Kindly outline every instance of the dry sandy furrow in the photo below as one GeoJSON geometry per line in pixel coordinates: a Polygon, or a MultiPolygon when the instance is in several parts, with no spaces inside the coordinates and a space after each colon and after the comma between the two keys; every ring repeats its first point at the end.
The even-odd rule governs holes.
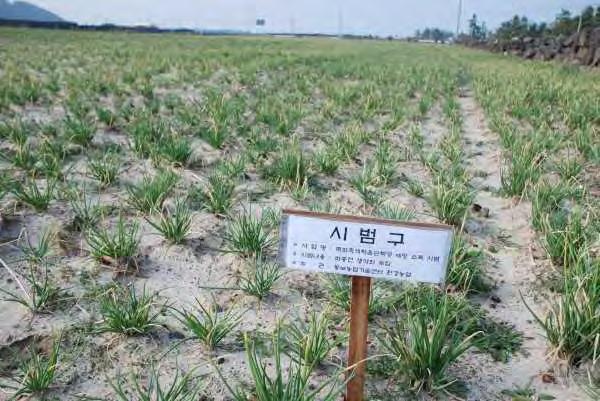
{"type": "Polygon", "coordinates": [[[498,287],[492,292],[501,299],[497,304],[489,299],[482,300],[483,305],[494,318],[509,322],[524,335],[523,355],[516,355],[506,364],[480,358],[481,368],[472,392],[473,399],[495,399],[502,389],[527,386],[529,383],[540,392],[550,394],[562,401],[576,401],[586,399],[579,388],[565,379],[558,378],[556,384],[544,384],[540,375],[552,369],[546,358],[547,343],[539,326],[534,322],[521,297],[536,310],[540,308],[539,295],[534,287],[536,265],[531,251],[535,241],[535,234],[530,225],[531,217],[531,206],[529,202],[502,197],[498,192],[501,184],[501,146],[498,136],[487,127],[484,113],[471,93],[467,91],[459,98],[464,124],[465,157],[468,171],[474,176],[472,182],[477,192],[476,203],[490,210],[489,217],[475,215],[467,224],[468,231],[487,251],[489,261],[486,270],[498,287]]]}

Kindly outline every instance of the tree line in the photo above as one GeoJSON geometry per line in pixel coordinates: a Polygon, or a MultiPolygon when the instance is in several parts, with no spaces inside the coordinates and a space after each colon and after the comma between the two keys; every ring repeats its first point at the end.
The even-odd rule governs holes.
{"type": "Polygon", "coordinates": [[[544,22],[538,23],[531,21],[526,16],[514,16],[512,19],[501,24],[494,36],[499,39],[509,40],[514,37],[537,37],[560,36],[566,36],[585,28],[600,27],[600,6],[596,7],[588,6],[579,14],[572,14],[569,10],[563,9],[550,24],[544,22]]]}
{"type": "MultiPolygon", "coordinates": [[[[468,21],[468,31],[460,35],[459,40],[467,40],[482,41],[493,38],[501,40],[509,40],[515,37],[545,37],[566,36],[585,28],[600,27],[600,7],[587,6],[580,14],[573,14],[570,10],[562,9],[551,22],[537,22],[529,20],[528,17],[516,15],[512,18],[504,22],[494,31],[489,31],[485,24],[475,13],[468,21]]],[[[449,31],[437,28],[427,28],[416,31],[414,38],[418,40],[429,40],[437,42],[445,42],[453,39],[455,35],[449,31]]]]}

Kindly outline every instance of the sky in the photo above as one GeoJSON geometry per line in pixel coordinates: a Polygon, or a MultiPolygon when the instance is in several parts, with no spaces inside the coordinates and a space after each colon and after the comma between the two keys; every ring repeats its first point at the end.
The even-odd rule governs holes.
{"type": "MultiPolygon", "coordinates": [[[[342,33],[405,36],[413,34],[415,30],[430,26],[455,31],[458,11],[458,0],[157,0],[27,0],[57,14],[65,19],[81,23],[151,24],[162,27],[182,27],[198,29],[231,29],[252,31],[329,33],[336,34],[342,33]],[[264,18],[267,24],[260,29],[255,26],[256,18],[264,18]]],[[[599,1],[579,0],[463,0],[462,29],[466,29],[468,19],[475,13],[492,28],[516,14],[525,15],[534,20],[549,21],[563,8],[578,12],[588,5],[599,6],[599,1]]]]}

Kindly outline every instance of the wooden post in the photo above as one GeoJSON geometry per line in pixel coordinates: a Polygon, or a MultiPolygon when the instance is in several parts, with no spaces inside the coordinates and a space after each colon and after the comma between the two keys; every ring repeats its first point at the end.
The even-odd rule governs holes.
{"type": "Polygon", "coordinates": [[[365,360],[367,355],[368,315],[368,310],[371,282],[371,278],[367,277],[352,276],[350,320],[350,334],[348,356],[348,367],[357,364],[355,368],[350,370],[348,374],[354,376],[347,382],[347,387],[345,401],[363,401],[364,397],[364,389],[366,362],[360,362],[365,360]]]}

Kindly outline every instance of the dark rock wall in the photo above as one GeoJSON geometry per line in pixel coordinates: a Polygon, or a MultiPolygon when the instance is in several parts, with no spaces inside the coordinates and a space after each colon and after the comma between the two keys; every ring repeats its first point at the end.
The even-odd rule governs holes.
{"type": "Polygon", "coordinates": [[[577,64],[596,67],[600,66],[600,27],[586,28],[567,37],[534,38],[530,37],[514,38],[509,41],[502,41],[496,40],[488,43],[484,46],[493,51],[516,55],[528,59],[551,60],[561,60],[577,64]]]}

